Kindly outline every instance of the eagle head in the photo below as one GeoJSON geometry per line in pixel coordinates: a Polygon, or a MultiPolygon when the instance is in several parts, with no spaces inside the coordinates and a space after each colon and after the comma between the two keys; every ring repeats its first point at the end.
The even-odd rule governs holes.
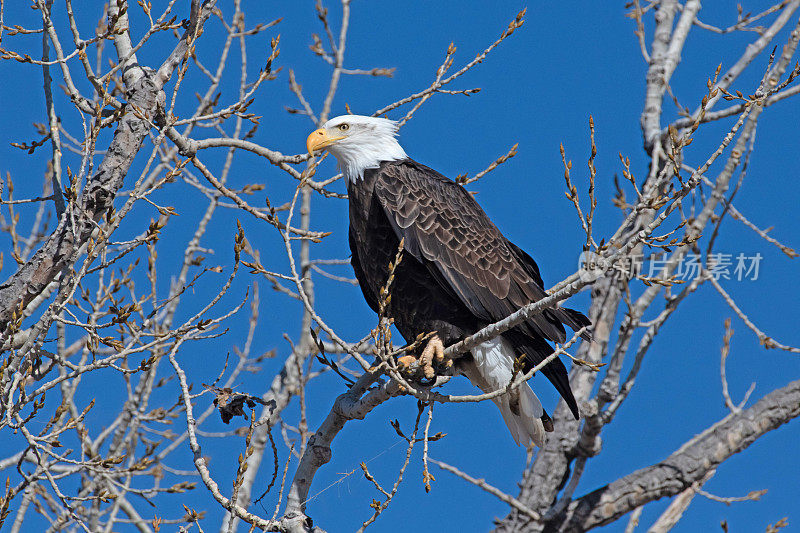
{"type": "Polygon", "coordinates": [[[356,115],[344,115],[329,120],[320,128],[311,133],[307,139],[307,148],[310,155],[319,149],[326,149],[336,158],[340,169],[350,181],[362,178],[365,169],[378,167],[382,161],[406,160],[407,156],[397,140],[398,126],[397,122],[388,119],[356,115]]]}

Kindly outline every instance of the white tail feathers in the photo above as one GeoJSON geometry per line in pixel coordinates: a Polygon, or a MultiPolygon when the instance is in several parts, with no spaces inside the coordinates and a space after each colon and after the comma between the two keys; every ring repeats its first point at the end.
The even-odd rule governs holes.
{"type": "MultiPolygon", "coordinates": [[[[498,407],[516,443],[528,447],[531,442],[541,447],[544,441],[545,431],[541,418],[544,413],[541,403],[529,385],[525,383],[509,393],[492,399],[498,407]]],[[[514,350],[508,342],[499,337],[483,343],[471,351],[474,360],[462,365],[460,370],[470,381],[484,392],[491,392],[507,386],[513,374],[513,365],[515,358],[514,350]]]]}

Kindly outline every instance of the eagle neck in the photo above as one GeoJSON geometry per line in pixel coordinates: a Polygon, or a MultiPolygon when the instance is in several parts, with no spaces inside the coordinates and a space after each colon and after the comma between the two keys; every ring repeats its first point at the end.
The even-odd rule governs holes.
{"type": "Polygon", "coordinates": [[[380,142],[368,143],[361,143],[357,146],[350,147],[347,151],[332,151],[337,159],[339,168],[349,182],[355,182],[363,179],[366,170],[380,168],[382,163],[397,161],[407,159],[407,155],[395,138],[380,139],[380,142]]]}

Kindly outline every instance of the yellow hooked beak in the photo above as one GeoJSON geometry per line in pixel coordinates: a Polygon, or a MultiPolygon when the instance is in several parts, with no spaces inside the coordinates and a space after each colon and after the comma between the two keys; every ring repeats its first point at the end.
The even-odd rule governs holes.
{"type": "Polygon", "coordinates": [[[345,138],[345,136],[331,136],[327,130],[321,127],[310,134],[307,139],[307,147],[309,155],[312,155],[315,150],[321,149],[326,147],[337,141],[345,138]]]}

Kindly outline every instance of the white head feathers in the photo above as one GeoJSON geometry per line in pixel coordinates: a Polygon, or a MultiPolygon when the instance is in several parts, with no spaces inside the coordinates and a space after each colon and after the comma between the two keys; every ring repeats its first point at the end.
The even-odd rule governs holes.
{"type": "Polygon", "coordinates": [[[324,147],[337,159],[339,168],[348,180],[362,179],[364,170],[370,168],[377,168],[382,161],[391,161],[404,159],[408,157],[396,139],[398,130],[397,122],[382,118],[353,115],[344,115],[328,120],[321,129],[311,134],[323,137],[328,140],[319,147],[324,147]]]}

